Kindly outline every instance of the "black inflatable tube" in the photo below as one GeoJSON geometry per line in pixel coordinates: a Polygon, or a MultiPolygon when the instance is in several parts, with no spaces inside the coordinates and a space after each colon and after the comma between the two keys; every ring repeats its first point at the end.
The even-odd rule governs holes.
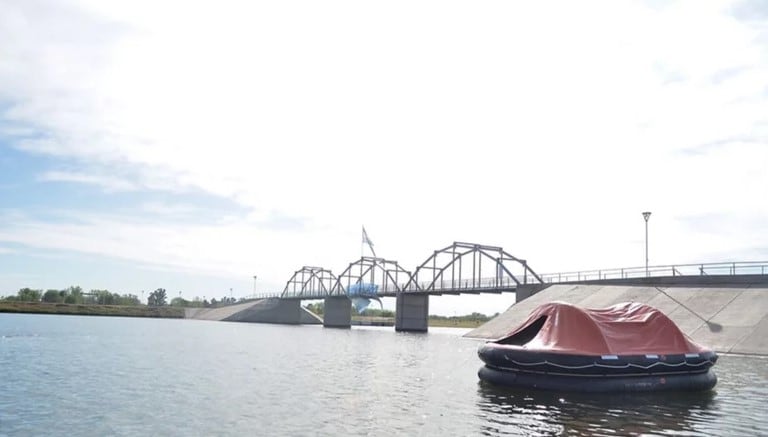
{"type": "Polygon", "coordinates": [[[711,351],[689,354],[659,355],[582,355],[546,352],[506,346],[495,343],[485,343],[478,348],[478,354],[482,361],[492,368],[502,370],[557,374],[593,376],[634,376],[634,374],[659,374],[663,373],[678,374],[682,372],[693,373],[701,373],[717,362],[717,354],[711,351]]]}
{"type": "Polygon", "coordinates": [[[594,376],[572,376],[541,374],[499,370],[483,365],[478,371],[478,375],[481,380],[496,385],[558,391],[605,393],[675,391],[703,391],[712,389],[718,380],[716,374],[710,368],[706,372],[659,375],[635,376],[608,376],[604,377],[594,376]]]}

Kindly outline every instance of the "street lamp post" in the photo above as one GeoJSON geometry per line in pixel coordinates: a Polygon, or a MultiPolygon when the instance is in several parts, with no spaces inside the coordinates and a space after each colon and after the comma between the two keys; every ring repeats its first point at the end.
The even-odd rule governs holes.
{"type": "Polygon", "coordinates": [[[649,275],[648,264],[648,221],[651,215],[651,212],[647,211],[642,213],[645,223],[645,265],[646,277],[650,276],[649,275]]]}
{"type": "Polygon", "coordinates": [[[255,298],[256,296],[256,287],[257,275],[254,275],[253,277],[254,281],[254,285],[253,294],[255,298]]]}

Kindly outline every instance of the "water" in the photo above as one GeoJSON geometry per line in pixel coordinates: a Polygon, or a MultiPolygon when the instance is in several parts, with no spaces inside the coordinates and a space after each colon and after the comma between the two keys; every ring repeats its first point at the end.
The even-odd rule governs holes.
{"type": "Polygon", "coordinates": [[[514,391],[481,385],[475,373],[481,364],[475,353],[479,342],[461,338],[462,330],[434,329],[427,335],[394,333],[392,328],[326,329],[315,326],[289,326],[179,320],[0,314],[0,435],[370,435],[379,436],[404,435],[703,435],[754,436],[768,433],[768,359],[724,355],[715,367],[720,380],[714,393],[607,396],[514,391]]]}

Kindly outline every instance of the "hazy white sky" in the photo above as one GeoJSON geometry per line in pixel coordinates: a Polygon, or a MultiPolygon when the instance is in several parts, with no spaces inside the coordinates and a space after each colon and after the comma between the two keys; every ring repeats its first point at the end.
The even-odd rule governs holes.
{"type": "MultiPolygon", "coordinates": [[[[162,287],[187,297],[252,294],[256,274],[258,291],[277,291],[303,265],[323,266],[339,273],[360,255],[360,225],[365,225],[378,253],[412,270],[435,250],[457,241],[499,245],[540,272],[644,265],[644,209],[650,211],[650,264],[768,259],[768,4],[763,1],[712,2],[606,1],[567,2],[437,1],[124,2],[0,0],[0,294],[14,294],[20,287],[60,288],[75,284],[132,293],[162,287]]],[[[433,297],[432,313],[502,312],[514,297],[433,297]]]]}

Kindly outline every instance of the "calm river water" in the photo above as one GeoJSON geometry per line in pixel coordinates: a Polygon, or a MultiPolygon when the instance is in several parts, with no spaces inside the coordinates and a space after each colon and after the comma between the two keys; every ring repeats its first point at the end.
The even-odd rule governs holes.
{"type": "Polygon", "coordinates": [[[314,326],[293,326],[157,319],[0,314],[0,435],[285,435],[289,436],[342,435],[474,436],[479,435],[708,435],[745,436],[768,435],[768,359],[724,355],[715,368],[721,381],[711,393],[617,396],[582,396],[560,393],[518,392],[481,385],[475,373],[481,364],[475,352],[480,342],[462,338],[463,330],[434,329],[428,334],[397,334],[390,328],[326,329],[314,326]]]}

